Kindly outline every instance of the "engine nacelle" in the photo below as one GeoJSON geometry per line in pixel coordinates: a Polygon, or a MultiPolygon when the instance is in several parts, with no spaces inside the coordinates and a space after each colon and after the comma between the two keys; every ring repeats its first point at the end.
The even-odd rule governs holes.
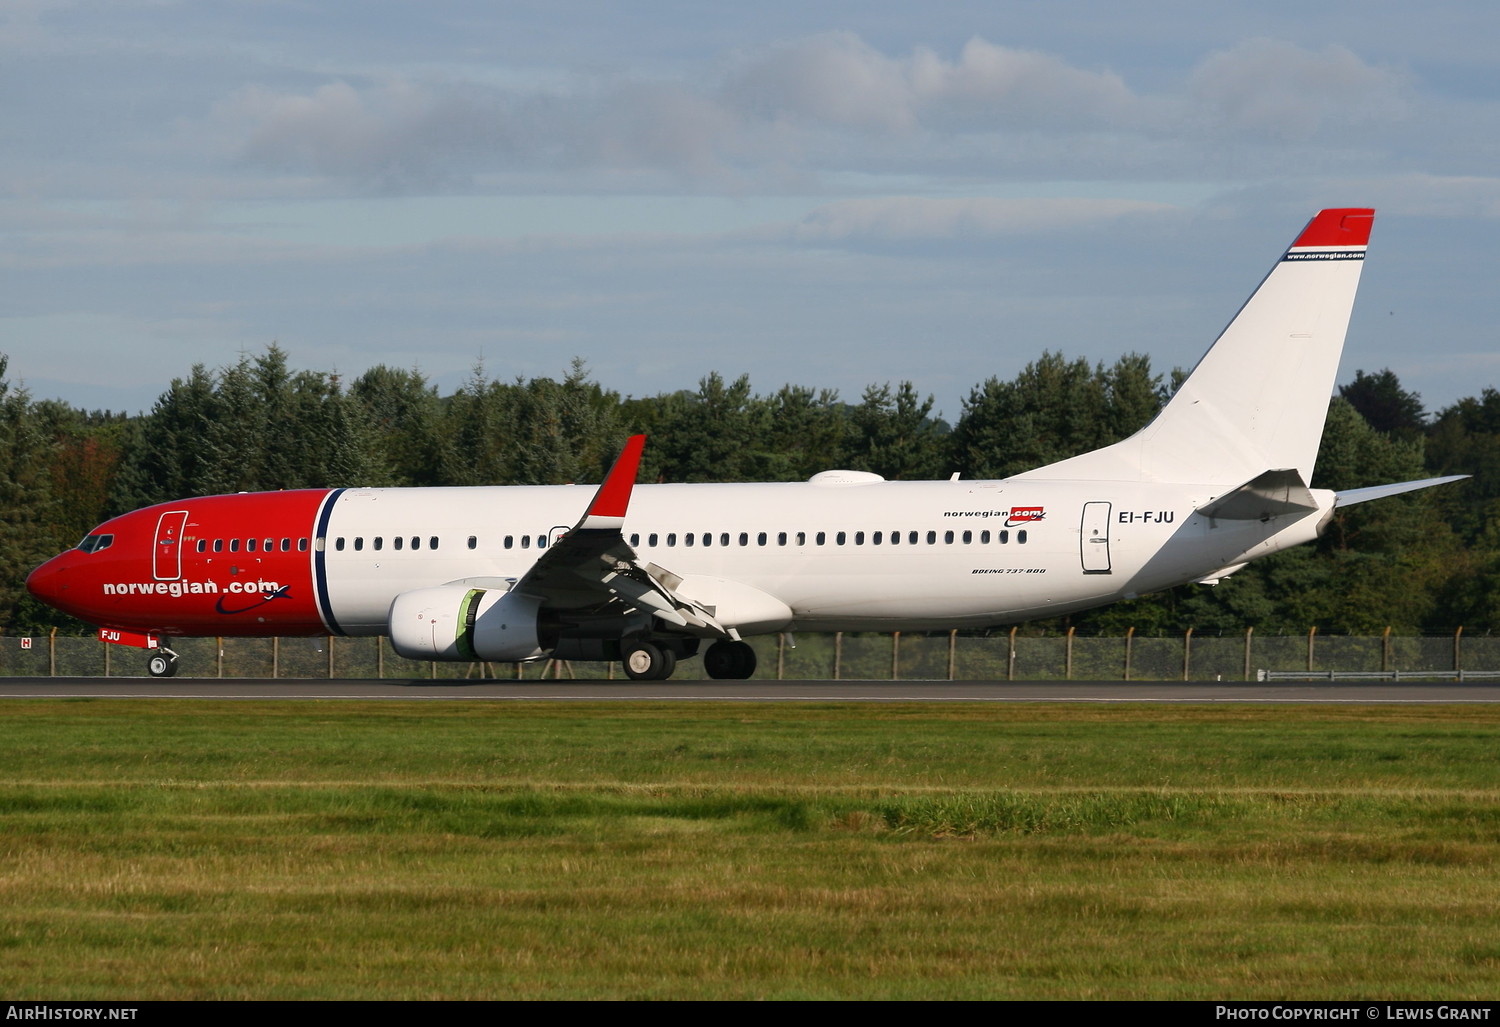
{"type": "Polygon", "coordinates": [[[447,585],[404,592],[394,599],[389,614],[389,634],[395,651],[404,658],[426,661],[522,661],[543,655],[538,636],[539,599],[511,592],[447,585]]]}

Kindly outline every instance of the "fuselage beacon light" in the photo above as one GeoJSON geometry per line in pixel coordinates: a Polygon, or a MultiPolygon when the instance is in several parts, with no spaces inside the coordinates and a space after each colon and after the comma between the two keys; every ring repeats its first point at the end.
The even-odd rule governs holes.
{"type": "Polygon", "coordinates": [[[150,507],[112,519],[29,575],[27,587],[39,600],[95,625],[106,642],[152,649],[151,673],[172,674],[177,662],[164,641],[174,636],[385,635],[405,657],[427,661],[621,660],[633,679],[664,678],[702,646],[706,673],[717,678],[749,678],[756,666],[747,635],[786,631],[912,631],[991,627],[1078,611],[1187,582],[1216,582],[1256,559],[1317,538],[1337,507],[1455,480],[1443,478],[1337,493],[1308,487],[1375,212],[1368,209],[1329,209],[1313,218],[1156,418],[1123,442],[1002,480],[889,481],[865,472],[829,470],[801,483],[634,485],[645,437],[631,437],[597,493],[570,486],[304,490],[194,498],[150,507]]]}

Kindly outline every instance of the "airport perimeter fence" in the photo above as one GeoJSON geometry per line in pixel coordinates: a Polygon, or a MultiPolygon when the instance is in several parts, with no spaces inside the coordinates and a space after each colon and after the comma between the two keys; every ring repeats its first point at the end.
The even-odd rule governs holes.
{"type": "MultiPolygon", "coordinates": [[[[1026,636],[1015,633],[979,637],[947,633],[769,635],[748,640],[758,653],[757,680],[1154,680],[1219,681],[1364,678],[1453,680],[1500,678],[1500,637],[1464,637],[1461,629],[1452,636],[1256,636],[1253,631],[1240,635],[1145,637],[1026,636]]],[[[625,679],[619,663],[539,660],[531,663],[427,663],[398,658],[386,638],[182,638],[169,641],[180,657],[178,676],[198,678],[335,678],[465,680],[496,679],[625,679]]],[[[28,638],[0,636],[0,676],[145,677],[147,652],[80,637],[51,635],[28,638]]],[[[701,659],[680,661],[674,680],[704,679],[701,659]]]]}

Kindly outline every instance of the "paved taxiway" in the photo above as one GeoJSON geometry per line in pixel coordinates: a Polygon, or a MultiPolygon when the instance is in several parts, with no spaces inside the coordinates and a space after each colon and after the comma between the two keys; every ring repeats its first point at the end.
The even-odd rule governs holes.
{"type": "Polygon", "coordinates": [[[1412,683],[1291,683],[1139,682],[757,681],[731,682],[530,681],[436,682],[424,679],[411,680],[63,678],[0,678],[0,698],[94,697],[125,698],[469,700],[645,701],[990,702],[1323,703],[1500,703],[1500,684],[1444,682],[1412,683]]]}

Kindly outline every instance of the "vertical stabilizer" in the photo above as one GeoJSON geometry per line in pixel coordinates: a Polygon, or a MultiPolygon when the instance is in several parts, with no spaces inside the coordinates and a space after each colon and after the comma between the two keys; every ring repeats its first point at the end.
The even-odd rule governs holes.
{"type": "Polygon", "coordinates": [[[1305,483],[1310,481],[1374,215],[1370,208],[1321,210],[1309,223],[1157,417],[1141,431],[1120,443],[1018,475],[1022,479],[1093,479],[1239,485],[1269,469],[1297,469],[1305,483]]]}

